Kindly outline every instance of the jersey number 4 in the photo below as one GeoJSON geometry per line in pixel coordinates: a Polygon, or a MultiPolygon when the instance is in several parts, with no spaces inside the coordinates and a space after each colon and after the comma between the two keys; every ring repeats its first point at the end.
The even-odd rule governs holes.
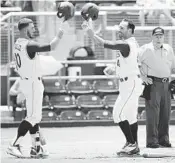
{"type": "Polygon", "coordinates": [[[17,67],[18,68],[22,67],[21,66],[21,61],[20,57],[18,53],[15,53],[15,56],[17,67]]]}

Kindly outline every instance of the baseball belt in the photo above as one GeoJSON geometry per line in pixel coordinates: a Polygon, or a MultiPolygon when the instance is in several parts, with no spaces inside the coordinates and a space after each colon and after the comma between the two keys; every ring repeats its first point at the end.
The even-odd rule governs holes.
{"type": "MultiPolygon", "coordinates": [[[[119,82],[122,82],[127,81],[129,77],[125,77],[123,78],[118,79],[121,81],[119,82]]],[[[140,75],[137,75],[138,78],[140,78],[140,75]]]]}
{"type": "Polygon", "coordinates": [[[152,76],[148,76],[150,79],[151,77],[153,81],[161,82],[164,83],[169,82],[169,78],[165,77],[164,78],[160,78],[152,76]]]}

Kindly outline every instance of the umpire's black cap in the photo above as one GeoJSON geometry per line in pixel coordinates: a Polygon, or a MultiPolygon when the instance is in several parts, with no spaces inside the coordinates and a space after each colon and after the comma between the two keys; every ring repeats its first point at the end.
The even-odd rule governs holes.
{"type": "Polygon", "coordinates": [[[157,27],[153,30],[152,35],[163,35],[164,33],[164,29],[160,27],[157,27]]]}

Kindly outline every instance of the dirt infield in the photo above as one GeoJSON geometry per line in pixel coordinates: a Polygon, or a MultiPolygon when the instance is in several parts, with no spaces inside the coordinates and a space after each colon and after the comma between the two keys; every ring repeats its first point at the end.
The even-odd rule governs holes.
{"type": "MultiPolygon", "coordinates": [[[[140,157],[136,158],[117,158],[116,153],[123,145],[125,141],[121,132],[118,127],[112,127],[85,127],[63,128],[43,128],[42,130],[47,140],[48,148],[50,154],[49,158],[45,159],[18,159],[13,157],[6,154],[6,150],[10,141],[16,133],[16,128],[1,129],[1,159],[2,163],[63,163],[122,163],[148,163],[146,162],[153,163],[175,163],[175,158],[171,157],[165,158],[144,158],[140,157]]],[[[175,153],[175,148],[167,149],[169,148],[149,149],[145,149],[145,126],[139,126],[139,141],[141,153],[162,153],[160,154],[167,153],[175,153]]],[[[29,151],[29,148],[27,148],[31,142],[28,134],[23,141],[24,149],[24,153],[27,155],[29,151]]],[[[175,146],[175,126],[170,126],[170,134],[172,145],[175,146]]]]}

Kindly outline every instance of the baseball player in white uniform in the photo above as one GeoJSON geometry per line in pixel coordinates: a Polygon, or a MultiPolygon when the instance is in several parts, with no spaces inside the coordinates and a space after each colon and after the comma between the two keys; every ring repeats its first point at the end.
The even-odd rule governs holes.
{"type": "Polygon", "coordinates": [[[81,28],[85,29],[89,36],[98,44],[104,46],[104,48],[108,48],[113,50],[117,50],[116,59],[116,65],[113,67],[108,67],[104,70],[105,74],[110,75],[117,73],[119,80],[119,95],[115,103],[113,110],[113,118],[115,123],[118,123],[126,139],[126,143],[120,152],[118,152],[118,155],[124,154],[125,155],[133,155],[138,154],[140,150],[138,146],[137,135],[138,126],[137,121],[137,113],[139,96],[142,94],[143,88],[142,81],[140,77],[140,73],[137,61],[139,46],[136,40],[133,35],[134,33],[135,26],[132,21],[126,20],[128,19],[123,19],[119,25],[119,37],[122,39],[113,42],[104,40],[96,35],[93,31],[88,25],[88,23],[83,23],[81,28]]]}
{"type": "Polygon", "coordinates": [[[63,35],[63,30],[60,28],[58,33],[53,40],[49,44],[45,45],[41,45],[31,39],[34,37],[35,28],[32,20],[27,18],[22,18],[18,24],[18,28],[20,33],[20,37],[16,41],[14,45],[14,58],[16,65],[16,69],[21,78],[20,82],[20,86],[19,93],[23,93],[25,97],[26,101],[27,117],[22,121],[19,126],[17,135],[15,139],[11,144],[8,149],[7,153],[17,157],[24,157],[20,150],[20,144],[23,138],[29,130],[31,135],[33,135],[33,141],[35,141],[36,146],[32,148],[30,153],[31,157],[37,157],[37,158],[41,156],[41,152],[39,136],[39,124],[41,120],[42,112],[42,106],[43,94],[44,88],[41,79],[41,68],[39,56],[39,52],[44,52],[54,50],[59,43],[63,35]]]}
{"type": "MultiPolygon", "coordinates": [[[[41,67],[41,75],[49,75],[53,74],[58,71],[63,67],[61,63],[60,62],[55,60],[52,56],[38,56],[40,57],[41,67]],[[42,65],[44,65],[48,68],[47,69],[43,66],[42,65]]],[[[20,84],[22,82],[20,77],[15,82],[11,87],[9,92],[10,96],[16,96],[16,103],[18,106],[23,108],[26,109],[26,98],[23,92],[26,88],[22,88],[20,84]]],[[[49,155],[46,145],[46,141],[42,132],[39,130],[40,141],[42,150],[42,154],[45,158],[46,157],[49,155]]],[[[32,138],[34,137],[31,133],[32,143],[32,148],[35,148],[35,139],[32,138]]]]}
{"type": "MultiPolygon", "coordinates": [[[[26,104],[27,114],[26,118],[20,123],[16,137],[9,147],[7,153],[17,157],[24,157],[20,149],[20,143],[28,131],[33,135],[33,138],[36,143],[35,147],[31,149],[30,156],[36,158],[42,157],[41,150],[39,132],[39,122],[41,121],[42,111],[42,103],[44,87],[41,80],[41,68],[39,56],[40,52],[44,52],[54,50],[59,43],[63,35],[63,31],[60,26],[59,31],[50,43],[45,45],[41,45],[38,43],[32,40],[34,37],[35,28],[32,20],[27,18],[23,18],[19,21],[18,26],[20,37],[16,41],[14,45],[14,57],[16,65],[16,69],[21,78],[20,85],[21,91],[24,95],[26,100],[26,104]]],[[[58,18],[62,18],[62,24],[73,17],[75,12],[74,5],[69,2],[61,2],[58,7],[57,16],[58,18]]]]}

